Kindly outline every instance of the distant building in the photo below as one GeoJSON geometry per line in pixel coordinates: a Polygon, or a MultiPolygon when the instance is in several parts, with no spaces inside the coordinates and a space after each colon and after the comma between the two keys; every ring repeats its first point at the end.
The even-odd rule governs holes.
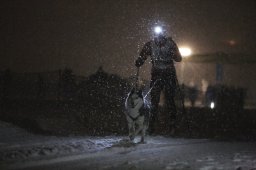
{"type": "Polygon", "coordinates": [[[254,57],[241,54],[235,54],[215,53],[217,54],[194,55],[190,57],[185,59],[180,63],[175,63],[179,80],[182,76],[183,78],[182,82],[186,85],[193,81],[202,93],[201,96],[201,102],[203,93],[205,93],[206,85],[213,85],[220,84],[229,86],[242,88],[246,89],[245,107],[249,108],[256,107],[256,70],[255,72],[256,64],[256,58],[254,57]]]}

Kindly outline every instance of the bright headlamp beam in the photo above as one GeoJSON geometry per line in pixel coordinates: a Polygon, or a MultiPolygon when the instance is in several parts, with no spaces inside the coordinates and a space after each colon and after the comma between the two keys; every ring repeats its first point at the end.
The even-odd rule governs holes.
{"type": "Polygon", "coordinates": [[[161,27],[160,26],[156,26],[154,29],[154,32],[157,34],[161,34],[163,31],[161,27]]]}

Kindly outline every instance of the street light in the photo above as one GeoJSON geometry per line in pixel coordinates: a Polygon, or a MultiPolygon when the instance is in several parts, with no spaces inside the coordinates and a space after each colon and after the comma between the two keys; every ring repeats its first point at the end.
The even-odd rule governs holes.
{"type": "MultiPolygon", "coordinates": [[[[180,47],[179,50],[181,54],[182,58],[186,58],[191,56],[192,52],[191,48],[187,47],[180,47]]],[[[185,65],[184,67],[184,62],[181,62],[181,82],[183,85],[184,81],[184,69],[185,65]]]]}
{"type": "Polygon", "coordinates": [[[213,102],[210,103],[210,108],[213,109],[215,108],[215,103],[213,102]]]}
{"type": "Polygon", "coordinates": [[[182,47],[180,48],[179,49],[179,50],[181,54],[181,56],[186,58],[187,57],[191,56],[192,52],[192,50],[188,47],[182,47]]]}

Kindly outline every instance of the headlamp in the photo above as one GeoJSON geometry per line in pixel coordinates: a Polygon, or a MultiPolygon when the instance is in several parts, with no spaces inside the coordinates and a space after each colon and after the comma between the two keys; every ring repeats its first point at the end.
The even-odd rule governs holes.
{"type": "Polygon", "coordinates": [[[163,33],[163,31],[162,27],[158,26],[157,25],[154,29],[155,34],[157,34],[158,35],[163,33]]]}

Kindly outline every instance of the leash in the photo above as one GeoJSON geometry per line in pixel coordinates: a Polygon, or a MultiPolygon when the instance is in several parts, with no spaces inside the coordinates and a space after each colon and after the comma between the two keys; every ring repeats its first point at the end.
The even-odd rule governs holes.
{"type": "Polygon", "coordinates": [[[135,91],[137,91],[138,87],[139,73],[139,67],[137,67],[136,77],[135,84],[135,91]]]}
{"type": "Polygon", "coordinates": [[[153,85],[146,94],[143,98],[145,99],[149,93],[150,93],[154,86],[155,86],[156,82],[157,82],[161,79],[157,79],[154,83],[153,85]]]}

